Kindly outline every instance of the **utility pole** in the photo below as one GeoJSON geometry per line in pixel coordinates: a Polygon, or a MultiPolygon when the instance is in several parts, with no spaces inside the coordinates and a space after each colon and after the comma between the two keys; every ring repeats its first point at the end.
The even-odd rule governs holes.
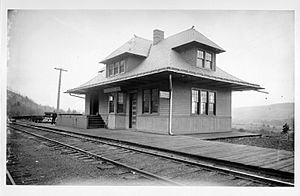
{"type": "Polygon", "coordinates": [[[61,68],[55,68],[53,69],[59,70],[59,77],[58,88],[57,103],[57,109],[56,113],[59,113],[59,107],[60,99],[60,95],[61,81],[62,71],[66,71],[66,72],[68,71],[61,68]]]}

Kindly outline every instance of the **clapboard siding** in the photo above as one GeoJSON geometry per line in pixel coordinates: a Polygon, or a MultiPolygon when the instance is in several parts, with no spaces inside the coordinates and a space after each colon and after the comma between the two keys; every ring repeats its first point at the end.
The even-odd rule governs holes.
{"type": "Polygon", "coordinates": [[[165,116],[166,117],[158,116],[142,115],[138,115],[140,116],[137,116],[137,127],[136,125],[137,130],[145,131],[154,133],[167,134],[168,134],[168,118],[169,117],[165,116]]]}
{"type": "Polygon", "coordinates": [[[216,96],[216,115],[219,116],[225,116],[230,117],[231,115],[231,91],[227,90],[228,91],[222,90],[218,90],[216,96]]]}
{"type": "Polygon", "coordinates": [[[173,87],[173,115],[190,115],[191,105],[191,88],[190,84],[177,82],[174,82],[173,87]]]}
{"type": "Polygon", "coordinates": [[[108,98],[109,94],[105,94],[102,89],[100,92],[99,90],[99,114],[108,114],[108,98]]]}
{"type": "Polygon", "coordinates": [[[191,114],[191,92],[192,88],[194,88],[213,91],[216,92],[216,116],[223,116],[230,117],[231,115],[231,90],[221,89],[223,90],[208,88],[206,86],[200,85],[194,85],[186,83],[178,82],[174,82],[173,93],[173,115],[186,115],[190,116],[191,114]]]}
{"type": "Polygon", "coordinates": [[[160,113],[160,116],[168,116],[169,114],[169,99],[164,99],[160,98],[159,103],[160,101],[159,111],[160,111],[159,115],[160,113]]]}
{"type": "Polygon", "coordinates": [[[183,83],[178,81],[174,82],[173,89],[173,112],[172,129],[174,133],[179,134],[203,133],[214,132],[226,132],[231,130],[231,90],[221,90],[208,88],[202,85],[194,85],[187,83],[183,83]],[[206,90],[210,90],[216,92],[216,115],[191,115],[191,88],[196,88],[206,90]]]}
{"type": "Polygon", "coordinates": [[[184,116],[173,116],[172,126],[173,128],[173,132],[176,134],[183,134],[200,133],[221,132],[226,132],[231,131],[231,118],[229,117],[206,117],[200,116],[202,117],[194,116],[188,116],[190,117],[184,116]]]}

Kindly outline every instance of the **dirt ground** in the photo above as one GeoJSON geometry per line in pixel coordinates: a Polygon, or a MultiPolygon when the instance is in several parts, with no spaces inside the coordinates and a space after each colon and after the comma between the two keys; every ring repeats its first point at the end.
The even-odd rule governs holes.
{"type": "Polygon", "coordinates": [[[262,129],[257,131],[252,131],[241,129],[240,129],[236,131],[247,132],[258,133],[262,134],[262,137],[255,137],[237,138],[219,139],[215,141],[217,141],[230,143],[246,145],[261,147],[268,148],[277,149],[281,150],[294,151],[294,132],[288,134],[283,134],[280,132],[267,131],[262,129]]]}
{"type": "Polygon", "coordinates": [[[137,176],[130,175],[128,170],[106,163],[99,161],[86,162],[89,160],[82,160],[73,155],[67,155],[63,150],[59,150],[49,146],[49,143],[41,141],[33,137],[29,137],[25,134],[13,131],[8,131],[7,156],[7,167],[14,179],[17,185],[129,185],[152,184],[148,182],[145,182],[137,176]],[[130,178],[126,178],[129,174],[130,178]]]}

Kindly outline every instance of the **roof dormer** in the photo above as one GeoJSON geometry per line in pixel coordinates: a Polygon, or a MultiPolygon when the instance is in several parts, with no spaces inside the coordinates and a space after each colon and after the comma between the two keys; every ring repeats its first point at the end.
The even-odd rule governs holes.
{"type": "Polygon", "coordinates": [[[134,56],[146,58],[148,56],[150,48],[151,48],[152,41],[143,38],[137,37],[139,36],[134,36],[134,38],[133,38],[114,51],[103,60],[100,63],[108,64],[113,62],[117,60],[115,59],[122,59],[126,58],[130,56],[134,56]]]}
{"type": "Polygon", "coordinates": [[[226,51],[216,44],[200,33],[192,28],[176,35],[176,39],[173,44],[172,49],[180,53],[183,59],[192,66],[196,66],[196,67],[208,70],[216,71],[216,54],[223,52],[225,52],[226,51]]]}
{"type": "Polygon", "coordinates": [[[173,44],[172,49],[177,50],[181,50],[182,48],[189,47],[193,46],[202,48],[210,50],[215,53],[217,54],[220,53],[225,52],[225,50],[209,39],[199,32],[192,28],[190,29],[189,29],[180,33],[176,34],[176,42],[173,44]]]}

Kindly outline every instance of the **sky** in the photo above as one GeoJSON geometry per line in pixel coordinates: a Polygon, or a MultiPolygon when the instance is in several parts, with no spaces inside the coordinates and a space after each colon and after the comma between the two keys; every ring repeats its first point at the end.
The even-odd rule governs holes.
{"type": "MultiPolygon", "coordinates": [[[[227,51],[217,55],[217,66],[229,73],[248,82],[258,84],[263,87],[269,94],[260,93],[255,91],[234,92],[232,96],[232,107],[254,106],[294,101],[294,62],[295,56],[294,47],[294,11],[269,11],[183,10],[14,10],[9,12],[8,19],[8,27],[7,88],[28,97],[40,104],[56,107],[58,80],[58,72],[54,67],[61,67],[69,71],[63,73],[61,91],[64,92],[69,89],[79,86],[97,75],[104,65],[98,63],[113,51],[129,40],[135,35],[152,40],[152,33],[154,29],[162,29],[165,33],[165,37],[178,33],[194,26],[196,30],[200,32],[227,51]]],[[[67,110],[69,108],[84,111],[84,100],[62,92],[60,102],[60,108],[67,110]]]]}

